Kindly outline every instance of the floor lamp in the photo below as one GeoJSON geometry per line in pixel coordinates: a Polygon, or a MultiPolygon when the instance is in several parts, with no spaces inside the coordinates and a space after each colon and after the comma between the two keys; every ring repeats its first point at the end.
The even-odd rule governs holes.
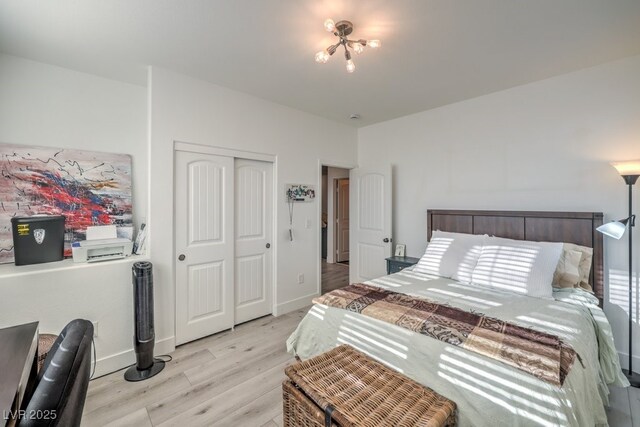
{"type": "Polygon", "coordinates": [[[633,301],[632,297],[633,293],[633,247],[632,232],[635,225],[635,216],[632,211],[632,189],[637,180],[640,175],[640,160],[635,161],[631,161],[611,163],[618,171],[628,186],[628,217],[602,225],[596,229],[603,234],[616,239],[621,239],[628,227],[628,251],[629,287],[628,291],[629,305],[629,356],[628,369],[622,370],[633,387],[640,387],[640,374],[633,372],[633,301]]]}

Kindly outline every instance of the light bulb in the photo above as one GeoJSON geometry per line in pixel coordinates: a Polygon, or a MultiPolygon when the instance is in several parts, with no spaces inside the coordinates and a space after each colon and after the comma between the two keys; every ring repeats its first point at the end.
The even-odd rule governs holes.
{"type": "Polygon", "coordinates": [[[361,43],[357,42],[353,43],[352,47],[355,53],[359,54],[363,52],[364,51],[364,47],[361,43]]]}
{"type": "Polygon", "coordinates": [[[380,40],[368,40],[367,42],[367,46],[373,48],[377,48],[381,46],[381,44],[380,40]]]}
{"type": "Polygon", "coordinates": [[[326,63],[330,57],[329,53],[325,50],[324,50],[316,53],[315,57],[315,61],[318,63],[326,63]]]}
{"type": "Polygon", "coordinates": [[[355,70],[355,65],[351,59],[350,59],[346,61],[346,69],[348,73],[353,73],[355,70]]]}
{"type": "Polygon", "coordinates": [[[324,26],[325,30],[329,32],[333,32],[335,29],[335,24],[333,20],[331,19],[327,19],[326,21],[325,19],[324,26]]]}

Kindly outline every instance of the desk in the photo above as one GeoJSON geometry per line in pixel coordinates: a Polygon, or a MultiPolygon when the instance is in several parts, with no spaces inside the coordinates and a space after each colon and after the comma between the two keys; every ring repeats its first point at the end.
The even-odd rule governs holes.
{"type": "Polygon", "coordinates": [[[11,419],[11,413],[22,408],[23,402],[30,398],[37,375],[38,324],[38,322],[34,322],[26,324],[0,329],[0,426],[11,426],[15,424],[15,419],[11,419]]]}

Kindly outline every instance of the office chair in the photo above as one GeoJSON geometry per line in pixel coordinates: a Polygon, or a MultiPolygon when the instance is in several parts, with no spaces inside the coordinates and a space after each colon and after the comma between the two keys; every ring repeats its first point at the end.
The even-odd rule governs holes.
{"type": "Polygon", "coordinates": [[[32,396],[25,407],[25,414],[17,424],[21,427],[80,426],[85,401],[90,377],[91,355],[91,349],[93,333],[93,324],[87,320],[77,319],[70,322],[62,331],[54,343],[38,375],[37,382],[32,396]]]}

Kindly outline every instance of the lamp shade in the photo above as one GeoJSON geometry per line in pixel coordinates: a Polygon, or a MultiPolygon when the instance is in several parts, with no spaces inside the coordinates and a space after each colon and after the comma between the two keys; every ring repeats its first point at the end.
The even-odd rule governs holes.
{"type": "Polygon", "coordinates": [[[616,239],[620,239],[624,234],[626,230],[628,221],[629,222],[630,218],[626,218],[618,221],[614,221],[604,224],[596,229],[597,231],[605,235],[616,239]]]}
{"type": "Polygon", "coordinates": [[[618,172],[621,176],[636,175],[640,175],[640,160],[630,160],[632,161],[614,162],[610,164],[615,167],[618,172]]]}

